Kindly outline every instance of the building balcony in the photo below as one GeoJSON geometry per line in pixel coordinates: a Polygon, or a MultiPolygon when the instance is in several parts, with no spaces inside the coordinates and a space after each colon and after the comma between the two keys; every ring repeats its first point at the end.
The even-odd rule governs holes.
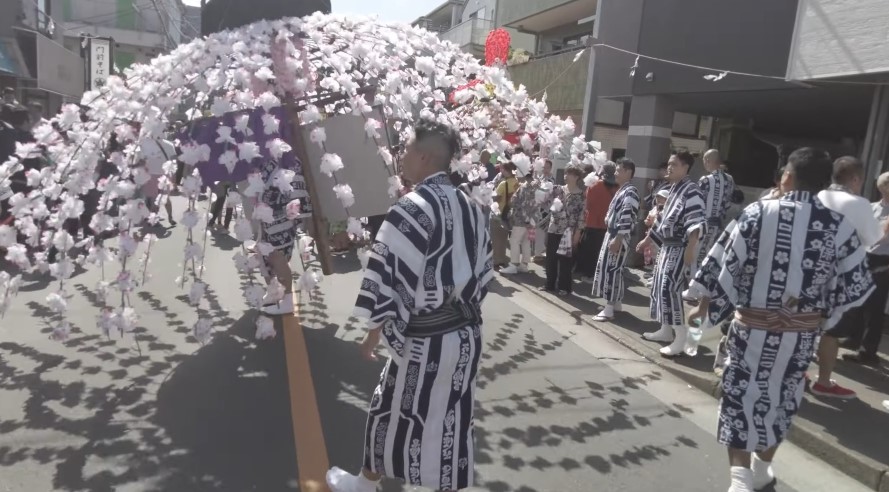
{"type": "Polygon", "coordinates": [[[498,24],[531,33],[542,33],[569,24],[575,24],[582,19],[587,19],[594,16],[596,12],[598,0],[522,0],[518,1],[503,2],[499,5],[498,24]]]}
{"type": "Polygon", "coordinates": [[[473,18],[439,34],[440,39],[452,42],[464,50],[477,46],[484,46],[487,36],[492,29],[494,24],[492,20],[481,19],[473,18]]]}
{"type": "Polygon", "coordinates": [[[582,47],[534,56],[527,63],[512,65],[509,69],[512,80],[517,84],[522,84],[526,87],[528,94],[537,99],[542,99],[544,89],[547,95],[547,104],[550,110],[557,113],[578,114],[583,109],[586,84],[589,66],[589,51],[585,52],[579,61],[574,62],[574,58],[582,47]]]}

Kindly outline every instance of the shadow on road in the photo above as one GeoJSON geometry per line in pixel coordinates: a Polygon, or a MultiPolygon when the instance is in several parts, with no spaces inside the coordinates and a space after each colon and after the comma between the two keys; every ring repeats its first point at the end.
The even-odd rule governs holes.
{"type": "MultiPolygon", "coordinates": [[[[280,491],[297,489],[296,456],[293,448],[286,369],[282,337],[258,344],[253,337],[255,313],[250,312],[232,323],[192,355],[185,354],[143,329],[138,334],[143,356],[132,345],[132,337],[122,340],[103,340],[101,336],[76,333],[63,345],[72,351],[68,358],[10,342],[0,344],[0,388],[7,409],[14,410],[20,402],[20,411],[6,411],[0,421],[0,465],[1,475],[28,461],[53,467],[52,489],[67,491],[109,491],[135,487],[148,491],[280,491]],[[46,438],[27,438],[35,433],[46,438]]],[[[165,315],[167,324],[185,333],[189,331],[178,317],[149,295],[143,299],[165,315]]]]}

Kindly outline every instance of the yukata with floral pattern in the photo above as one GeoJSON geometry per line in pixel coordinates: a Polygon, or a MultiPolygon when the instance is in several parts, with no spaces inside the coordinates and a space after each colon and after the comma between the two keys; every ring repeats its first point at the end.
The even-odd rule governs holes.
{"type": "Polygon", "coordinates": [[[706,257],[720,232],[727,213],[733,203],[731,199],[735,189],[735,184],[732,176],[721,170],[717,170],[701,177],[698,184],[705,201],[705,210],[706,228],[698,244],[698,253],[696,266],[693,275],[706,257]]]}
{"type": "MultiPolygon", "coordinates": [[[[718,326],[738,309],[748,308],[789,313],[817,313],[823,317],[822,329],[831,327],[850,309],[862,304],[873,288],[866,261],[866,251],[849,220],[825,207],[815,196],[803,191],[793,191],[778,199],[767,199],[751,204],[718,240],[695,278],[695,287],[711,300],[702,327],[718,326]]],[[[804,376],[813,356],[817,331],[772,331],[743,324],[736,319],[731,322],[727,342],[729,364],[723,376],[718,428],[719,443],[752,453],[770,449],[783,441],[801,402],[804,390],[804,376]]]]}
{"type": "Polygon", "coordinates": [[[681,292],[688,280],[690,265],[686,265],[684,256],[690,235],[698,231],[703,232],[706,227],[704,213],[705,206],[702,193],[696,183],[686,177],[672,185],[662,212],[648,234],[659,250],[655,264],[651,289],[650,317],[663,325],[676,326],[683,325],[685,316],[681,292]]]}
{"type": "Polygon", "coordinates": [[[414,485],[440,490],[457,490],[472,486],[474,470],[473,421],[475,382],[482,348],[481,325],[472,325],[443,334],[419,338],[404,335],[411,316],[430,312],[453,300],[479,307],[487,293],[487,285],[493,277],[490,237],[482,209],[468,196],[455,188],[446,174],[438,173],[423,181],[391,207],[372,247],[354,312],[356,317],[368,319],[373,327],[382,325],[383,340],[390,355],[370,404],[365,439],[364,466],[367,470],[414,485]]]}

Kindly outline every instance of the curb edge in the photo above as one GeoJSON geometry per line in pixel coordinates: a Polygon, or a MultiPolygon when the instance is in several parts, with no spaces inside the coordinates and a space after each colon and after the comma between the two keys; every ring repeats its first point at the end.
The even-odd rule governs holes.
{"type": "MultiPolygon", "coordinates": [[[[821,432],[813,428],[811,424],[798,419],[794,422],[787,440],[808,453],[822,460],[848,476],[877,492],[889,492],[889,469],[877,462],[852,450],[842,448],[821,438],[821,432]]],[[[622,330],[592,321],[581,315],[578,319],[583,324],[599,331],[621,345],[712,397],[717,398],[719,379],[714,373],[711,377],[701,376],[684,370],[671,363],[669,359],[654,356],[649,348],[627,336],[622,330]]],[[[567,313],[573,312],[561,303],[528,286],[514,282],[510,282],[567,313]]]]}

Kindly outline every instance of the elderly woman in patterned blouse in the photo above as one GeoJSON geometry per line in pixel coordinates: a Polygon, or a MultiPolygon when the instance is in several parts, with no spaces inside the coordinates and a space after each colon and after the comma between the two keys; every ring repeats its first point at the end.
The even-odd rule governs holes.
{"type": "Polygon", "coordinates": [[[564,173],[566,185],[554,188],[554,198],[547,230],[546,249],[546,284],[543,290],[556,291],[561,296],[570,295],[572,291],[572,269],[575,251],[581,238],[584,209],[584,200],[583,189],[581,181],[584,174],[581,168],[574,166],[568,166],[564,173]]]}

